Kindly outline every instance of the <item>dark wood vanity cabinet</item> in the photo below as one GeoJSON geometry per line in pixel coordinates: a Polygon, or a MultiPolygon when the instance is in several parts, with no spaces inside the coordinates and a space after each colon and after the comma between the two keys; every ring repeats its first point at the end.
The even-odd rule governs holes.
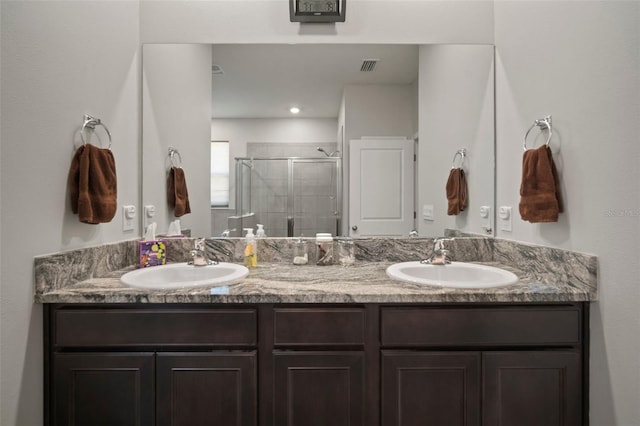
{"type": "Polygon", "coordinates": [[[382,377],[382,426],[436,425],[539,426],[581,425],[587,423],[587,417],[583,415],[587,397],[583,379],[588,367],[585,349],[587,308],[580,305],[537,305],[517,306],[499,305],[466,307],[456,306],[381,307],[382,377]]]}
{"type": "Polygon", "coordinates": [[[581,303],[554,304],[310,305],[71,305],[45,305],[45,423],[52,425],[206,425],[316,426],[541,425],[588,425],[587,407],[588,337],[588,305],[581,303]]]}
{"type": "Polygon", "coordinates": [[[154,354],[125,352],[121,353],[95,352],[97,353],[54,353],[51,361],[52,365],[51,425],[120,425],[124,426],[147,425],[153,424],[155,400],[154,385],[154,354]]]}
{"type": "Polygon", "coordinates": [[[192,426],[208,424],[242,426],[255,426],[257,421],[257,310],[253,307],[227,307],[147,305],[97,305],[45,305],[45,343],[48,352],[45,356],[45,424],[57,425],[96,426],[100,425],[125,426],[163,425],[192,426]]]}

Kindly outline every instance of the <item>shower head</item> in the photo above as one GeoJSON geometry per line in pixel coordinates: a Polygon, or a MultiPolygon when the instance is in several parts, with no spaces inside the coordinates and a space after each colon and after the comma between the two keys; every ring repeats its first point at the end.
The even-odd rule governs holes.
{"type": "Polygon", "coordinates": [[[317,151],[321,152],[325,154],[325,156],[330,157],[330,153],[329,155],[322,147],[317,147],[317,151]]]}
{"type": "Polygon", "coordinates": [[[334,151],[330,153],[330,154],[325,151],[322,147],[317,147],[317,151],[324,153],[326,157],[335,157],[337,153],[338,154],[341,152],[339,151],[334,151]]]}

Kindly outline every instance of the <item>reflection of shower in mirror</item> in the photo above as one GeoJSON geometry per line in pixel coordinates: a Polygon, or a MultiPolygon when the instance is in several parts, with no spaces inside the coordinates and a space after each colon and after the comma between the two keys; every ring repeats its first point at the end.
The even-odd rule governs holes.
{"type": "MultiPolygon", "coordinates": [[[[325,157],[236,157],[236,214],[228,219],[227,229],[252,227],[230,221],[232,219],[249,217],[265,224],[270,237],[292,237],[302,235],[314,235],[321,232],[339,235],[341,223],[341,202],[342,198],[341,169],[341,158],[336,156],[331,157],[323,150],[325,157]]],[[[288,152],[295,152],[295,146],[288,146],[288,152]]]]}

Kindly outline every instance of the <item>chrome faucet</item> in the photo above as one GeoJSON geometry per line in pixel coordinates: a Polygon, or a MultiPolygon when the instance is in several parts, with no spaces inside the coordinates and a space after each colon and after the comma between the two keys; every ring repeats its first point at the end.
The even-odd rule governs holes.
{"type": "Polygon", "coordinates": [[[201,266],[214,265],[218,264],[218,261],[209,259],[206,253],[206,249],[205,238],[196,238],[194,244],[194,249],[190,252],[192,259],[188,264],[195,266],[201,266]]]}
{"type": "Polygon", "coordinates": [[[451,264],[451,259],[449,255],[450,251],[445,249],[444,244],[445,241],[453,241],[453,238],[436,238],[434,241],[434,247],[432,255],[427,259],[421,261],[422,264],[441,265],[451,264]]]}
{"type": "Polygon", "coordinates": [[[221,233],[221,237],[226,238],[230,237],[230,235],[231,233],[236,231],[235,227],[234,229],[226,229],[221,233]]]}

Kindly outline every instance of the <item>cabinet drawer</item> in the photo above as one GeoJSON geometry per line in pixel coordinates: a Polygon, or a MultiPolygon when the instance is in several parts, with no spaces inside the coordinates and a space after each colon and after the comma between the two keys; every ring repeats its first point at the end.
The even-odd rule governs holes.
{"type": "Polygon", "coordinates": [[[55,333],[53,342],[56,347],[119,347],[142,346],[254,346],[257,341],[257,317],[254,309],[156,309],[152,310],[138,309],[71,309],[55,311],[55,333]]]}
{"type": "Polygon", "coordinates": [[[287,346],[339,345],[344,346],[353,345],[363,345],[365,337],[365,314],[364,309],[356,308],[275,308],[274,313],[274,345],[287,346]]]}
{"type": "Polygon", "coordinates": [[[537,307],[503,307],[451,308],[433,307],[405,308],[381,308],[381,342],[383,346],[462,346],[477,345],[488,346],[573,345],[580,344],[582,331],[581,310],[576,306],[563,306],[551,307],[541,306],[537,307]]]}

